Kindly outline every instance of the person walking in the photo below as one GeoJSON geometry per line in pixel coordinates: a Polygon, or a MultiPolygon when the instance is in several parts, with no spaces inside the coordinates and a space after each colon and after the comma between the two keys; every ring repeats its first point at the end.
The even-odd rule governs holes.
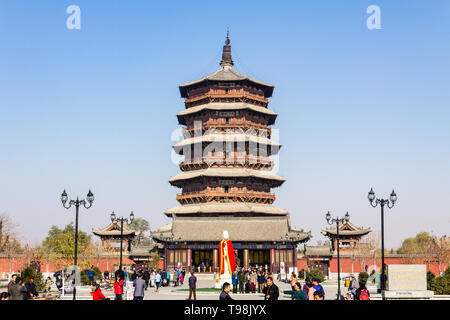
{"type": "Polygon", "coordinates": [[[150,277],[150,273],[147,268],[144,272],[143,277],[143,278],[145,282],[145,290],[147,290],[149,283],[150,277]]]}
{"type": "Polygon", "coordinates": [[[166,286],[170,286],[170,280],[172,277],[172,276],[169,271],[166,271],[164,275],[165,276],[164,279],[165,279],[164,281],[166,282],[166,286]]]}
{"type": "Polygon", "coordinates": [[[185,269],[183,268],[181,272],[182,277],[181,280],[182,278],[181,285],[183,285],[185,279],[186,273],[185,269]]]}
{"type": "Polygon", "coordinates": [[[309,289],[308,284],[309,283],[311,283],[309,278],[307,278],[309,277],[305,278],[305,284],[303,286],[303,288],[302,288],[305,295],[308,301],[308,290],[309,292],[308,287],[309,289]]]}
{"type": "Polygon", "coordinates": [[[27,288],[27,292],[24,296],[24,299],[27,300],[31,298],[35,298],[39,296],[38,291],[37,293],[36,287],[34,283],[34,277],[32,276],[30,276],[28,281],[25,284],[26,290],[27,288]]]}
{"type": "Polygon", "coordinates": [[[104,278],[105,282],[109,282],[110,278],[109,280],[109,271],[107,270],[106,269],[103,273],[104,278]]]}
{"type": "Polygon", "coordinates": [[[222,287],[222,291],[219,296],[219,300],[233,300],[229,294],[229,293],[231,289],[231,285],[227,282],[225,282],[222,287]]]}
{"type": "Polygon", "coordinates": [[[370,294],[366,286],[366,282],[360,280],[359,283],[359,288],[355,291],[354,300],[370,300],[370,294]]]}
{"type": "Polygon", "coordinates": [[[50,277],[46,277],[48,278],[46,279],[44,284],[45,288],[45,292],[47,293],[51,291],[51,287],[53,284],[53,282],[51,278],[50,277]]]}
{"type": "Polygon", "coordinates": [[[91,265],[90,269],[87,271],[87,275],[89,280],[89,285],[93,286],[94,284],[94,280],[95,272],[93,268],[95,268],[91,265]]]}
{"type": "Polygon", "coordinates": [[[184,276],[182,272],[180,272],[179,278],[179,282],[182,287],[184,280],[184,276]]]}
{"type": "Polygon", "coordinates": [[[122,278],[122,277],[121,273],[118,273],[114,285],[114,293],[116,297],[116,300],[123,300],[122,297],[123,291],[124,281],[122,278]]]}
{"type": "Polygon", "coordinates": [[[269,276],[267,279],[267,285],[264,289],[264,292],[265,300],[278,300],[279,294],[279,288],[273,282],[273,278],[269,276]]]}
{"type": "Polygon", "coordinates": [[[359,287],[359,281],[357,280],[353,274],[352,273],[351,278],[352,278],[349,286],[349,290],[354,296],[356,293],[356,291],[359,287]]]}
{"type": "Polygon", "coordinates": [[[140,273],[138,275],[137,273],[137,278],[134,280],[133,285],[135,288],[134,293],[133,300],[143,300],[146,288],[146,284],[144,278],[143,280],[143,275],[144,274],[140,273]]]}
{"type": "Polygon", "coordinates": [[[265,281],[265,279],[264,275],[262,271],[259,271],[258,278],[257,276],[258,288],[258,293],[261,293],[262,292],[265,281]]]}
{"type": "Polygon", "coordinates": [[[12,274],[10,282],[8,283],[7,290],[8,293],[11,297],[11,287],[16,284],[16,280],[17,276],[16,274],[12,274]]]}
{"type": "Polygon", "coordinates": [[[181,270],[179,269],[177,269],[176,279],[177,283],[177,285],[180,285],[180,280],[181,270]]]}
{"type": "Polygon", "coordinates": [[[321,291],[323,296],[324,297],[325,297],[325,293],[323,288],[319,283],[319,279],[315,278],[313,280],[312,278],[312,283],[313,287],[315,290],[316,291],[321,291]]]}
{"type": "Polygon", "coordinates": [[[192,270],[191,275],[188,280],[189,288],[189,295],[188,300],[191,300],[192,295],[194,296],[194,300],[198,300],[196,298],[196,284],[197,280],[196,276],[195,276],[193,271],[192,270]]]}
{"type": "Polygon", "coordinates": [[[304,293],[301,288],[301,284],[298,282],[297,281],[294,285],[294,290],[287,290],[282,292],[285,294],[290,294],[292,298],[292,300],[306,300],[306,297],[304,293]]]}
{"type": "Polygon", "coordinates": [[[233,273],[232,272],[232,277],[233,293],[235,294],[237,293],[238,283],[238,273],[236,269],[235,269],[233,273]]]}
{"type": "Polygon", "coordinates": [[[176,287],[178,284],[178,274],[176,270],[174,270],[173,275],[173,279],[174,285],[172,286],[176,287]]]}
{"type": "Polygon", "coordinates": [[[298,282],[297,275],[296,276],[295,272],[292,272],[290,279],[290,284],[293,292],[296,289],[294,288],[296,283],[298,282]]]}
{"type": "Polygon", "coordinates": [[[123,276],[122,281],[123,279],[123,284],[126,288],[126,284],[128,279],[128,275],[127,268],[125,267],[123,267],[123,276]]]}
{"type": "Polygon", "coordinates": [[[238,271],[239,288],[239,293],[244,293],[244,290],[245,276],[244,272],[241,268],[239,272],[238,271]]]}
{"type": "Polygon", "coordinates": [[[250,277],[249,276],[250,280],[251,292],[254,293],[256,293],[257,277],[256,272],[253,270],[251,270],[250,277]]]}
{"type": "Polygon", "coordinates": [[[307,300],[314,300],[314,292],[316,291],[311,281],[309,281],[306,283],[307,289],[307,300]]]}
{"type": "Polygon", "coordinates": [[[159,271],[157,274],[156,272],[155,279],[155,284],[156,288],[155,292],[159,292],[159,287],[161,283],[161,278],[162,280],[161,275],[159,271]]]}
{"type": "Polygon", "coordinates": [[[11,286],[10,300],[24,300],[24,295],[27,294],[27,288],[26,288],[22,285],[22,281],[21,277],[17,276],[16,275],[15,282],[11,286]]]}
{"type": "Polygon", "coordinates": [[[319,290],[320,291],[315,291],[313,295],[314,296],[313,300],[324,300],[324,298],[323,291],[319,290]]]}
{"type": "Polygon", "coordinates": [[[150,287],[154,287],[155,285],[155,280],[156,274],[154,270],[153,269],[150,275],[150,287]]]}

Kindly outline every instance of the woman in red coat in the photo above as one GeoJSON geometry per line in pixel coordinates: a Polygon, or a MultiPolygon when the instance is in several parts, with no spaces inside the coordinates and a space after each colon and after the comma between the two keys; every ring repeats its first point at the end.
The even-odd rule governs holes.
{"type": "Polygon", "coordinates": [[[93,299],[94,300],[104,300],[108,299],[102,293],[100,287],[100,285],[96,284],[92,293],[93,299]]]}
{"type": "Polygon", "coordinates": [[[118,273],[116,281],[114,284],[114,292],[116,296],[116,300],[122,300],[123,288],[123,286],[124,282],[122,278],[121,280],[121,275],[119,274],[118,273]]]}

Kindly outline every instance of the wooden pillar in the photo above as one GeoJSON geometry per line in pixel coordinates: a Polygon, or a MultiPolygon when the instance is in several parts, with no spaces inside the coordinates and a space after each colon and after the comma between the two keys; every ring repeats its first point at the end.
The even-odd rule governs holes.
{"type": "Polygon", "coordinates": [[[187,250],[187,271],[191,272],[191,261],[192,251],[189,247],[187,250]]]}
{"type": "Polygon", "coordinates": [[[214,272],[219,272],[218,267],[218,249],[214,248],[216,249],[213,249],[213,260],[214,272]]]}
{"type": "Polygon", "coordinates": [[[164,269],[167,270],[167,265],[168,255],[168,251],[166,247],[164,249],[164,269]]]}
{"type": "Polygon", "coordinates": [[[296,274],[298,275],[299,270],[298,267],[298,251],[296,245],[294,245],[293,254],[293,265],[294,271],[295,273],[295,268],[297,268],[297,270],[296,274]]]}
{"type": "Polygon", "coordinates": [[[246,270],[249,266],[249,251],[248,249],[244,249],[243,257],[244,261],[244,268],[246,268],[246,270]]]}
{"type": "Polygon", "coordinates": [[[274,272],[275,268],[275,249],[272,247],[270,250],[270,259],[271,263],[270,268],[271,272],[275,273],[274,272]]]}

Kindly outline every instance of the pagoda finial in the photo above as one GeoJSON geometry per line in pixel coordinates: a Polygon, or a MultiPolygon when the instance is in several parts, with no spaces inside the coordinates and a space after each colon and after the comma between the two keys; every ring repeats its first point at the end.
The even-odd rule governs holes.
{"type": "Polygon", "coordinates": [[[227,28],[227,35],[224,47],[223,48],[222,59],[220,63],[220,64],[223,69],[227,68],[231,68],[234,65],[231,54],[231,49],[229,35],[229,28],[227,28]]]}

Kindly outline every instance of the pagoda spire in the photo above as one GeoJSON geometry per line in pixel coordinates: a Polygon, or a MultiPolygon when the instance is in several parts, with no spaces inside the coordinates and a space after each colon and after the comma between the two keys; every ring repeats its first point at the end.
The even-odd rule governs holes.
{"type": "Polygon", "coordinates": [[[220,63],[220,65],[223,69],[230,68],[234,65],[231,54],[231,49],[229,35],[229,30],[227,27],[227,36],[225,41],[225,45],[223,47],[222,59],[220,63]]]}

